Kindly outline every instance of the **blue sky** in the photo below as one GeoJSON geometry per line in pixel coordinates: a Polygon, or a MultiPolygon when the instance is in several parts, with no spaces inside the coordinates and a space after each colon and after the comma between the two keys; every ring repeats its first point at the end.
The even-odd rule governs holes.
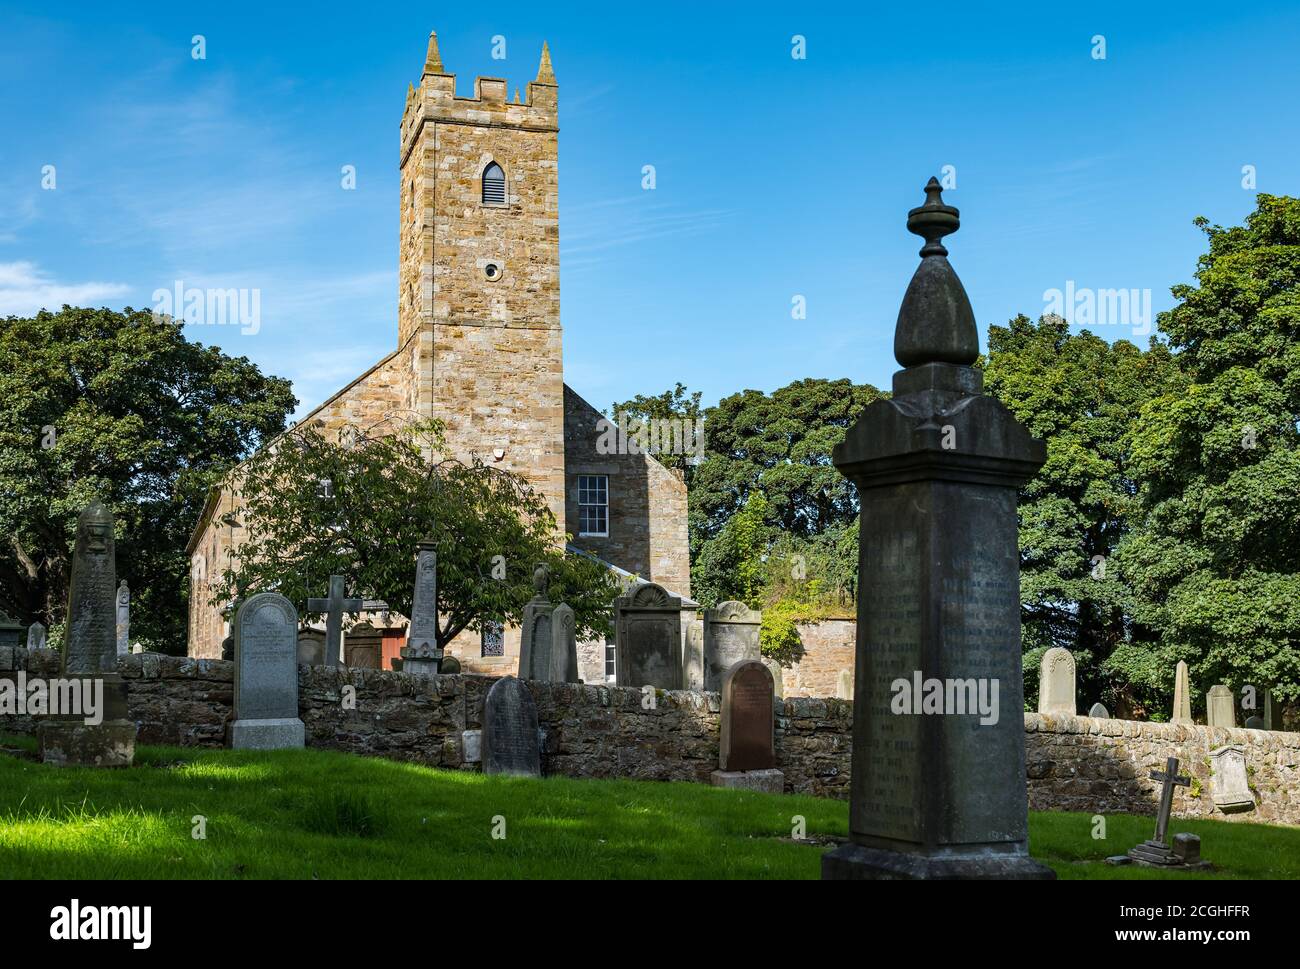
{"type": "MultiPolygon", "coordinates": [[[[566,380],[597,406],[684,382],[711,402],[745,387],[771,390],[801,376],[843,377],[889,386],[894,319],[921,242],[903,227],[927,177],[953,165],[963,229],[947,243],[982,326],[1043,312],[1045,290],[1066,287],[1151,289],[1155,312],[1170,306],[1169,286],[1190,279],[1204,240],[1191,218],[1235,225],[1254,205],[1241,168],[1254,165],[1259,192],[1299,192],[1300,9],[1293,4],[1088,4],[1079,12],[1025,5],[603,4],[315,4],[308,8],[230,3],[0,4],[0,315],[63,303],[151,307],[153,290],[185,284],[261,289],[262,327],[253,335],[232,327],[190,326],[190,334],[293,379],[304,408],[318,402],[392,349],[396,339],[397,127],[408,82],[418,81],[429,29],[438,30],[444,64],[468,96],[476,74],[507,77],[512,91],[535,76],[542,39],[549,40],[560,88],[561,278],[566,380]],[[341,190],[341,166],[356,166],[357,189],[341,190]],[[204,35],[207,59],[191,58],[192,35],[204,35]],[[642,166],[655,165],[656,189],[642,190],[642,166]],[[791,319],[793,296],[806,298],[807,319],[791,319]],[[491,58],[494,35],[506,37],[506,60],[491,58]],[[806,59],[791,57],[793,35],[806,37],[806,59]],[[41,188],[45,165],[55,165],[56,189],[41,188]],[[1105,36],[1106,59],[1093,58],[1096,34],[1105,36]]],[[[1095,327],[1107,337],[1130,337],[1128,326],[1095,327]]]]}

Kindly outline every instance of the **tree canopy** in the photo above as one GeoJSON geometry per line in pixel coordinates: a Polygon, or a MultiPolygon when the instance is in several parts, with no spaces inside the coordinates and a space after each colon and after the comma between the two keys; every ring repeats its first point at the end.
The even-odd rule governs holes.
{"type": "Polygon", "coordinates": [[[10,589],[20,621],[38,620],[51,627],[63,622],[76,517],[91,500],[100,499],[113,511],[117,524],[117,572],[132,588],[132,637],[159,651],[184,651],[188,586],[187,541],[211,485],[269,436],[279,432],[296,403],[287,380],[266,376],[248,360],[187,340],[178,322],[143,311],[68,308],[0,320],[0,534],[0,587],[10,589]]]}

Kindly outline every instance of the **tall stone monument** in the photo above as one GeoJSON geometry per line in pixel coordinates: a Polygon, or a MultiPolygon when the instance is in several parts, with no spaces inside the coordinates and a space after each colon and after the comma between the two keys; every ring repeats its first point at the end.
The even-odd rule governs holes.
{"type": "Polygon", "coordinates": [[[1176,667],[1173,710],[1171,722],[1177,724],[1193,724],[1191,711],[1189,671],[1186,661],[1179,661],[1176,667]]]}
{"type": "Polygon", "coordinates": [[[258,593],[241,603],[234,617],[235,661],[234,692],[234,720],[230,728],[230,746],[235,749],[271,749],[304,747],[305,728],[298,711],[297,614],[290,600],[277,593],[258,593]]]}
{"type": "Polygon", "coordinates": [[[115,638],[117,655],[121,656],[130,653],[129,633],[130,625],[130,592],[127,582],[124,578],[120,583],[116,595],[116,611],[115,638]]]}
{"type": "Polygon", "coordinates": [[[616,654],[616,685],[635,687],[649,686],[666,690],[682,689],[683,661],[682,605],[680,597],[670,595],[665,589],[655,583],[644,583],[632,587],[625,596],[615,599],[616,654]]]}
{"type": "Polygon", "coordinates": [[[714,692],[721,691],[723,678],[736,663],[746,660],[760,660],[760,631],[762,611],[751,609],[743,603],[734,600],[722,602],[714,608],[705,610],[703,621],[704,643],[704,690],[714,692]]]}
{"type": "Polygon", "coordinates": [[[1046,450],[999,402],[982,393],[982,372],[973,367],[980,349],[971,305],[940,240],[959,228],[958,210],[943,203],[939,181],[930,179],[925,204],[908,212],[908,229],[927,240],[898,315],[893,350],[903,368],[893,378],[893,397],[870,404],[833,453],[834,465],[856,484],[860,498],[860,567],[850,808],[850,842],[822,856],[824,879],[1052,878],[1055,874],[1028,855],[1020,616],[1017,491],[1045,462],[1046,450]],[[894,702],[924,681],[968,685],[990,700],[987,716],[979,709],[947,704],[937,715],[928,704],[894,702]]]}
{"type": "Polygon", "coordinates": [[[1038,710],[1039,714],[1077,715],[1076,686],[1076,665],[1072,654],[1064,648],[1054,647],[1045,652],[1041,658],[1040,671],[1038,710]]]}
{"type": "Polygon", "coordinates": [[[439,673],[442,651],[438,645],[437,574],[437,558],[435,544],[430,537],[418,543],[416,573],[407,643],[401,650],[402,672],[432,675],[439,673]]]}
{"type": "Polygon", "coordinates": [[[126,684],[117,671],[117,651],[115,627],[115,527],[112,513],[98,501],[91,503],[79,517],[73,554],[67,616],[61,660],[61,677],[75,680],[83,698],[100,693],[100,708],[92,718],[100,722],[88,724],[87,717],[65,713],[40,722],[37,729],[38,753],[43,762],[61,765],[98,766],[129,766],[133,763],[136,725],[128,716],[126,684]]]}

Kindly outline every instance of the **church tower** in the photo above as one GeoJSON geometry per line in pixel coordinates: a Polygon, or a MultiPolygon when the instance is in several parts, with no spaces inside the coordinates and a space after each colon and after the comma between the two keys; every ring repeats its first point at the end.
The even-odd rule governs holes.
{"type": "Polygon", "coordinates": [[[473,97],[457,97],[455,75],[444,71],[435,35],[431,34],[419,87],[409,87],[400,130],[401,189],[398,294],[398,348],[414,369],[413,403],[416,414],[446,423],[449,447],[461,457],[475,452],[485,461],[524,474],[545,496],[562,530],[565,525],[564,467],[565,457],[559,273],[557,85],[545,44],[536,80],[526,85],[526,97],[509,99],[506,79],[476,77],[473,97]]]}

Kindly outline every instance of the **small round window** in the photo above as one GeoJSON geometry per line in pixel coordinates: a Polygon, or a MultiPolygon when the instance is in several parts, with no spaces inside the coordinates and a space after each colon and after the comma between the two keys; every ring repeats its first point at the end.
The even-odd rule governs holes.
{"type": "Polygon", "coordinates": [[[489,263],[484,268],[485,277],[489,280],[495,280],[499,278],[501,274],[500,268],[497,264],[489,263]]]}

